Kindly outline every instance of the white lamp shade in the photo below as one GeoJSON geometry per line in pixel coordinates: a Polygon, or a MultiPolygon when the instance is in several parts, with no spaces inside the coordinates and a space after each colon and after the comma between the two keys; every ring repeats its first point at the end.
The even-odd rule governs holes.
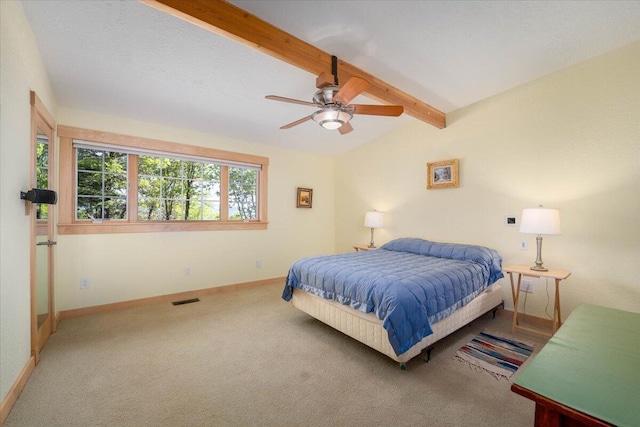
{"type": "Polygon", "coordinates": [[[383,215],[381,212],[373,211],[371,212],[366,212],[364,223],[364,226],[370,228],[381,228],[383,225],[383,215]]]}
{"type": "Polygon", "coordinates": [[[560,225],[559,210],[539,207],[540,208],[527,208],[523,209],[521,219],[520,232],[525,233],[538,234],[557,235],[561,233],[560,225]]]}

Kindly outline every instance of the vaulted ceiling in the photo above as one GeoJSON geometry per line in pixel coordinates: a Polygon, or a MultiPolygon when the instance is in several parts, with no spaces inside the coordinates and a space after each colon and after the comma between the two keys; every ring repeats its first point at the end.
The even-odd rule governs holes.
{"type": "MultiPolygon", "coordinates": [[[[313,113],[312,107],[266,100],[264,95],[276,95],[310,101],[315,91],[316,76],[257,50],[137,1],[26,1],[21,1],[45,62],[58,103],[63,106],[205,132],[259,143],[332,155],[349,150],[416,119],[406,114],[397,118],[356,115],[351,121],[354,131],[346,135],[324,129],[311,121],[284,131],[278,127],[313,113]]],[[[346,1],[235,0],[231,3],[327,53],[332,54],[442,112],[446,113],[640,39],[640,1],[539,1],[529,2],[505,1],[346,1]]],[[[360,94],[353,102],[371,104],[379,103],[360,94]]]]}

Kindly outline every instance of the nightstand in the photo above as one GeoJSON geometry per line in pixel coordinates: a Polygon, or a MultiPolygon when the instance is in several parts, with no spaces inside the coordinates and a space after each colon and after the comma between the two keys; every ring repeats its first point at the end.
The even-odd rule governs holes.
{"type": "Polygon", "coordinates": [[[548,336],[552,336],[562,324],[561,318],[560,301],[560,295],[559,290],[561,281],[567,278],[571,275],[571,271],[550,269],[547,271],[540,271],[532,270],[529,266],[519,265],[510,265],[503,268],[503,271],[509,274],[514,306],[512,326],[512,333],[514,333],[516,328],[548,336]],[[541,278],[539,277],[552,278],[555,280],[555,296],[553,317],[552,332],[550,333],[522,326],[519,324],[518,313],[518,306],[521,282],[522,276],[532,277],[541,278]],[[513,273],[517,274],[517,284],[514,283],[513,273]]]}
{"type": "Polygon", "coordinates": [[[366,245],[354,245],[353,248],[356,252],[361,251],[367,251],[379,249],[376,247],[371,248],[366,245]]]}

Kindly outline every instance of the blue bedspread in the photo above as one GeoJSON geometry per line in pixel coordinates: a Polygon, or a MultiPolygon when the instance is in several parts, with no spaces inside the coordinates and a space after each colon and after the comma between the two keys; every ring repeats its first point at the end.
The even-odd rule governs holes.
{"type": "Polygon", "coordinates": [[[396,354],[400,355],[432,333],[431,324],[442,319],[480,294],[488,286],[503,276],[501,269],[502,258],[495,250],[480,246],[432,242],[414,238],[404,238],[391,241],[377,250],[302,259],[293,264],[288,274],[282,297],[287,301],[291,300],[293,288],[298,288],[324,298],[342,303],[364,312],[373,312],[382,321],[382,325],[388,332],[390,342],[396,354]]]}

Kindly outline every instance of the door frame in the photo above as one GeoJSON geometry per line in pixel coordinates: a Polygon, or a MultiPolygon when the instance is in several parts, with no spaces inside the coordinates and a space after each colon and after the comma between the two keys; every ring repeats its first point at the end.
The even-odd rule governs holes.
{"type": "MultiPolygon", "coordinates": [[[[31,305],[31,351],[37,365],[38,364],[40,351],[44,345],[48,336],[56,330],[54,296],[54,263],[53,246],[48,246],[48,269],[49,319],[41,328],[43,333],[39,335],[37,313],[37,276],[36,247],[38,232],[38,225],[36,217],[36,209],[34,204],[30,202],[25,202],[25,214],[30,215],[30,283],[31,305]]],[[[49,189],[55,189],[55,133],[56,125],[54,119],[34,91],[30,91],[31,119],[30,164],[30,188],[36,188],[36,164],[37,134],[39,129],[49,137],[48,157],[49,165],[48,174],[48,185],[49,189]]],[[[54,239],[55,223],[55,210],[51,204],[48,213],[46,230],[41,227],[41,231],[46,231],[49,240],[54,239]]]]}

